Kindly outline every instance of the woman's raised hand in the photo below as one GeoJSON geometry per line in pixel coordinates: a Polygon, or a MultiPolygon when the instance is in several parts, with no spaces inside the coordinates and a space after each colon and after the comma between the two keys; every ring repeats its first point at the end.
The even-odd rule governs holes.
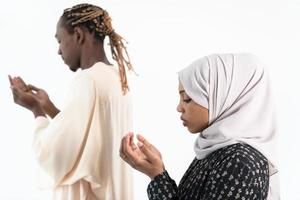
{"type": "Polygon", "coordinates": [[[136,146],[133,140],[135,135],[131,132],[126,135],[123,138],[121,142],[120,149],[120,157],[135,169],[147,175],[152,179],[156,176],[160,174],[164,171],[164,166],[160,152],[142,136],[141,135],[137,135],[138,142],[136,146]]]}

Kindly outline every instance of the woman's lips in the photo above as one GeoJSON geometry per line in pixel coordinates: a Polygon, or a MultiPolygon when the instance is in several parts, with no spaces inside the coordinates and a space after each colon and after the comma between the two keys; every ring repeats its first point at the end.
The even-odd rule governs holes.
{"type": "Polygon", "coordinates": [[[183,124],[183,126],[187,126],[187,123],[185,119],[181,117],[180,119],[182,120],[183,124]]]}

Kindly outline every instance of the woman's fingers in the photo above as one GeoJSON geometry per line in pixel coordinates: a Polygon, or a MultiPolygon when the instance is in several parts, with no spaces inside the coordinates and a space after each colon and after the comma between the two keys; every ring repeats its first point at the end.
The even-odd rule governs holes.
{"type": "Polygon", "coordinates": [[[119,153],[120,157],[126,162],[134,168],[137,169],[138,164],[136,163],[139,163],[141,158],[140,157],[138,153],[136,152],[137,148],[132,146],[133,134],[134,133],[129,133],[125,136],[124,136],[121,142],[119,153]]]}
{"type": "Polygon", "coordinates": [[[126,157],[128,153],[129,154],[133,154],[132,153],[134,149],[132,149],[132,143],[133,137],[133,133],[129,133],[123,137],[121,143],[119,152],[122,157],[126,157]]]}
{"type": "Polygon", "coordinates": [[[157,148],[146,140],[143,136],[138,134],[137,137],[137,139],[145,145],[150,149],[151,149],[151,150],[154,154],[159,156],[161,159],[161,154],[157,148]]]}
{"type": "Polygon", "coordinates": [[[129,158],[134,162],[139,162],[144,159],[146,159],[150,161],[154,159],[155,159],[155,152],[152,152],[152,146],[143,136],[139,135],[137,136],[139,141],[138,143],[138,147],[140,148],[137,148],[133,141],[133,133],[129,133],[122,139],[125,139],[121,142],[123,143],[122,147],[124,155],[129,158]],[[140,152],[144,154],[145,155],[137,154],[140,152]]]}
{"type": "Polygon", "coordinates": [[[122,142],[122,151],[125,156],[126,154],[127,150],[128,152],[128,147],[127,146],[129,145],[127,145],[129,134],[127,134],[123,137],[122,142]]]}
{"type": "Polygon", "coordinates": [[[137,147],[134,142],[134,136],[132,132],[132,136],[130,138],[129,144],[131,147],[134,152],[137,148],[137,147]]]}
{"type": "Polygon", "coordinates": [[[125,148],[125,143],[124,145],[125,141],[125,137],[127,136],[124,136],[121,141],[120,146],[119,153],[122,159],[123,158],[125,157],[125,152],[124,154],[125,148]]]}
{"type": "Polygon", "coordinates": [[[137,146],[134,144],[133,139],[133,133],[129,133],[125,136],[124,136],[121,142],[120,149],[120,157],[131,166],[135,169],[147,175],[152,179],[158,174],[159,174],[164,170],[163,163],[156,148],[150,144],[147,140],[140,135],[138,137],[138,142],[137,146]]]}
{"type": "Polygon", "coordinates": [[[153,151],[150,145],[146,145],[146,144],[139,141],[138,144],[137,144],[142,153],[145,155],[147,160],[152,163],[155,163],[157,159],[157,157],[153,151]]]}
{"type": "Polygon", "coordinates": [[[126,149],[125,144],[125,140],[127,135],[123,137],[121,141],[120,146],[119,153],[121,158],[124,159],[126,157],[124,152],[125,152],[126,149]]]}
{"type": "Polygon", "coordinates": [[[151,162],[155,162],[159,159],[160,160],[162,160],[161,154],[160,153],[155,146],[154,146],[149,142],[141,135],[139,135],[138,133],[137,138],[139,142],[138,145],[142,152],[146,155],[147,155],[148,159],[151,159],[151,162]]]}
{"type": "Polygon", "coordinates": [[[152,156],[153,152],[152,154],[153,145],[146,140],[142,135],[138,134],[137,137],[138,141],[138,145],[140,149],[144,149],[142,150],[146,152],[144,153],[147,153],[147,155],[152,156]]]}
{"type": "Polygon", "coordinates": [[[147,146],[151,146],[151,145],[142,135],[138,134],[137,135],[137,139],[142,143],[147,146]]]}
{"type": "Polygon", "coordinates": [[[129,158],[133,161],[137,159],[136,152],[133,151],[136,150],[132,148],[133,133],[128,133],[125,137],[124,146],[123,144],[123,149],[125,156],[129,158]]]}

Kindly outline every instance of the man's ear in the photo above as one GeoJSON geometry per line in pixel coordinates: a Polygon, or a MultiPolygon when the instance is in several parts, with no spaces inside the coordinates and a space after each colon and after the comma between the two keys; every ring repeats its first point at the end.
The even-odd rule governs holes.
{"type": "Polygon", "coordinates": [[[82,28],[79,27],[75,27],[74,30],[74,38],[77,43],[82,44],[84,41],[84,35],[85,37],[84,32],[82,29],[82,28]]]}

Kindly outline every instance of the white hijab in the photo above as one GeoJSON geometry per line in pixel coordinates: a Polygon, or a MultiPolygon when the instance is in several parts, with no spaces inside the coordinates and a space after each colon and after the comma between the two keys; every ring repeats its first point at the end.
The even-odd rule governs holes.
{"type": "Polygon", "coordinates": [[[256,56],[249,54],[214,54],[198,59],[189,66],[179,72],[179,79],[186,93],[198,104],[209,110],[209,126],[199,134],[194,146],[197,159],[203,159],[209,154],[216,150],[231,144],[242,142],[250,145],[260,151],[269,160],[270,179],[270,183],[268,199],[279,199],[279,190],[277,178],[276,140],[277,130],[273,98],[267,72],[263,65],[256,56]]]}

